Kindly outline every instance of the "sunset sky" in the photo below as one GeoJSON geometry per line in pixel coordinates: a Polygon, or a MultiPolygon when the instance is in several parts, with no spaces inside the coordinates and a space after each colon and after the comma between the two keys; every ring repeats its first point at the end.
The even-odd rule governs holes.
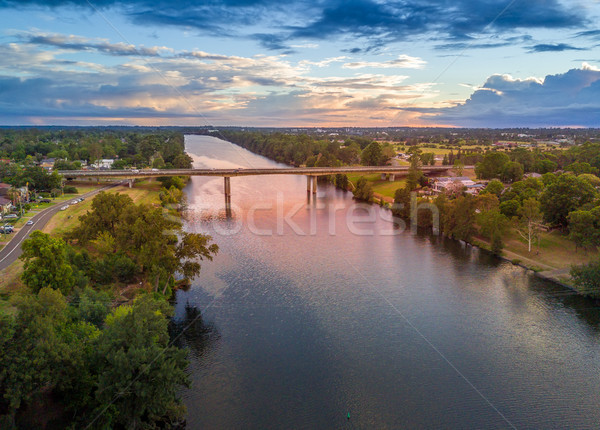
{"type": "Polygon", "coordinates": [[[0,125],[110,125],[371,126],[375,127],[444,125],[469,127],[554,126],[600,127],[600,0],[413,0],[395,1],[359,0],[321,1],[242,0],[133,0],[0,0],[0,125]]]}

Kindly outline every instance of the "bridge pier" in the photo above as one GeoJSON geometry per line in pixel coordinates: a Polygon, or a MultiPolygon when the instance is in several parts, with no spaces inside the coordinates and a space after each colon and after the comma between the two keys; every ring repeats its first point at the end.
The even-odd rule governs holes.
{"type": "Polygon", "coordinates": [[[134,179],[130,179],[129,178],[128,183],[129,188],[132,188],[133,187],[134,179]]]}
{"type": "Polygon", "coordinates": [[[390,182],[394,182],[395,180],[395,174],[390,173],[389,176],[389,180],[390,182]]]}
{"type": "Polygon", "coordinates": [[[231,211],[231,190],[230,177],[226,176],[224,178],[224,185],[225,205],[226,213],[228,217],[230,217],[231,211]]]}
{"type": "Polygon", "coordinates": [[[317,192],[317,178],[319,177],[310,175],[311,176],[307,176],[307,194],[311,194],[311,187],[312,189],[312,194],[316,194],[317,192]]]}
{"type": "Polygon", "coordinates": [[[383,181],[387,180],[386,179],[387,174],[385,173],[381,173],[381,180],[383,181]]]}

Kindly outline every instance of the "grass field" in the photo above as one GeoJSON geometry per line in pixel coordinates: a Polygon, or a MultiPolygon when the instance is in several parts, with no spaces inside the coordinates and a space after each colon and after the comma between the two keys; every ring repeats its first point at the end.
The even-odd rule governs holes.
{"type": "Polygon", "coordinates": [[[573,242],[564,235],[558,231],[540,234],[539,248],[537,242],[533,244],[531,254],[528,250],[527,242],[523,239],[515,232],[510,237],[505,240],[505,249],[528,258],[555,269],[561,269],[568,268],[572,265],[577,265],[587,263],[590,259],[598,257],[598,251],[592,251],[576,250],[573,242]]]}
{"type": "MultiPolygon", "coordinates": [[[[60,211],[55,215],[51,219],[42,230],[46,233],[59,236],[71,230],[79,224],[79,216],[83,215],[91,208],[92,198],[71,206],[64,211],[60,211]]],[[[158,181],[146,180],[135,184],[133,188],[122,186],[106,191],[108,193],[120,193],[130,196],[135,204],[159,204],[158,194],[162,185],[158,181]]]]}
{"type": "Polygon", "coordinates": [[[381,180],[381,175],[379,174],[364,175],[356,174],[349,174],[348,177],[354,186],[362,175],[372,184],[374,192],[381,195],[393,198],[396,190],[405,186],[406,179],[404,178],[392,182],[385,180],[381,180]]]}

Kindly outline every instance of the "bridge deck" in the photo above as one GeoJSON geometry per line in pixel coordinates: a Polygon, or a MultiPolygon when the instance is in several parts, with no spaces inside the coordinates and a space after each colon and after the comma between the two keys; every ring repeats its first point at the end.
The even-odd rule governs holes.
{"type": "MultiPolygon", "coordinates": [[[[376,173],[399,174],[408,172],[409,166],[351,166],[345,167],[281,168],[263,168],[217,169],[176,169],[142,170],[137,171],[131,170],[72,170],[68,171],[62,170],[57,173],[67,177],[124,177],[128,178],[137,177],[185,176],[219,176],[224,177],[243,176],[266,175],[302,175],[317,176],[337,174],[360,173],[369,174],[376,173]]],[[[424,172],[444,172],[453,168],[453,166],[424,166],[420,169],[424,172]]],[[[465,166],[465,168],[469,168],[473,166],[465,166]]]]}

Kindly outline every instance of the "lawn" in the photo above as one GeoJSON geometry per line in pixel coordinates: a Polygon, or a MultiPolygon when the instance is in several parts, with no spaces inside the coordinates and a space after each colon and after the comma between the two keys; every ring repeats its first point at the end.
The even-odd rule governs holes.
{"type": "Polygon", "coordinates": [[[381,174],[359,175],[361,174],[349,174],[348,177],[354,186],[362,175],[363,176],[372,184],[374,192],[385,196],[393,198],[396,190],[405,186],[406,180],[405,178],[400,179],[393,182],[386,180],[381,180],[381,174]]]}
{"type": "Polygon", "coordinates": [[[558,231],[540,233],[539,249],[536,243],[532,245],[532,252],[528,252],[528,243],[515,232],[505,242],[505,249],[539,262],[545,265],[553,267],[557,269],[567,268],[574,264],[582,264],[587,263],[590,259],[598,257],[598,251],[585,251],[580,249],[576,251],[574,243],[564,235],[558,231]]]}

